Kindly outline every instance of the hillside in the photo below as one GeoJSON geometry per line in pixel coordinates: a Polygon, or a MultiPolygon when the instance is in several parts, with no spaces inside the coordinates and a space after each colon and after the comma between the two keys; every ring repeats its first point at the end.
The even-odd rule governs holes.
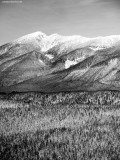
{"type": "Polygon", "coordinates": [[[82,160],[120,160],[120,85],[120,36],[116,35],[105,37],[88,38],[76,35],[72,36],[64,36],[57,34],[47,35],[41,32],[37,32],[26,35],[0,47],[0,160],[82,160]]]}
{"type": "Polygon", "coordinates": [[[10,92],[14,91],[21,92],[33,91],[46,92],[46,93],[50,92],[73,91],[87,91],[110,90],[120,90],[120,84],[119,82],[120,78],[119,74],[120,64],[120,35],[104,37],[88,38],[76,35],[74,36],[63,36],[55,34],[48,36],[41,32],[37,32],[26,35],[0,47],[0,92],[10,92]]]}

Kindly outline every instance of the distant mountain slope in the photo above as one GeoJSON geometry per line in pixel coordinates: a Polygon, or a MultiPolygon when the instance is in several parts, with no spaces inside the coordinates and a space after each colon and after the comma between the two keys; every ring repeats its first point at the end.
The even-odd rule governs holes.
{"type": "Polygon", "coordinates": [[[80,36],[63,36],[55,34],[48,36],[41,32],[37,32],[21,37],[14,41],[4,45],[0,47],[0,92],[10,92],[14,91],[21,92],[32,91],[49,92],[72,91],[82,91],[111,90],[120,90],[120,36],[118,35],[103,37],[91,38],[87,38],[80,36]]]}

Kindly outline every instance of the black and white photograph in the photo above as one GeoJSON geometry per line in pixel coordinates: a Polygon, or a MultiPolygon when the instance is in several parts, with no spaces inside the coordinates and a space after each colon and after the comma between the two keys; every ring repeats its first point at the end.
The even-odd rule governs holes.
{"type": "Polygon", "coordinates": [[[0,160],[120,160],[120,0],[0,0],[0,160]]]}

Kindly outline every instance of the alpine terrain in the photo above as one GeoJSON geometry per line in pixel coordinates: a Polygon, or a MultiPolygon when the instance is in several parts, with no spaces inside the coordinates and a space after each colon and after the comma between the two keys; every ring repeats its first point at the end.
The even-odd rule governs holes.
{"type": "Polygon", "coordinates": [[[88,38],[76,35],[72,36],[62,36],[57,34],[53,34],[49,36],[41,32],[34,32],[36,33],[29,34],[15,40],[0,47],[0,92],[11,92],[15,91],[20,92],[34,91],[47,92],[75,91],[87,91],[110,90],[120,90],[120,35],[116,35],[104,37],[88,38]]]}
{"type": "Polygon", "coordinates": [[[114,36],[91,38],[87,38],[80,36],[63,36],[56,34],[48,36],[41,32],[36,32],[17,39],[0,47],[0,160],[120,160],[120,78],[120,36],[114,36]]]}

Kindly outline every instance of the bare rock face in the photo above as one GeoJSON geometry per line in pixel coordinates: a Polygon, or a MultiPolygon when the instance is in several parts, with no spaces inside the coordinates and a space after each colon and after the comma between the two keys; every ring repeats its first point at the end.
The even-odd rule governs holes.
{"type": "Polygon", "coordinates": [[[41,32],[37,32],[24,36],[10,43],[8,43],[0,47],[0,92],[11,92],[15,91],[20,92],[36,91],[45,92],[75,91],[86,91],[109,90],[120,90],[120,36],[114,36],[91,38],[87,38],[80,36],[63,36],[55,34],[48,36],[41,32]]]}

